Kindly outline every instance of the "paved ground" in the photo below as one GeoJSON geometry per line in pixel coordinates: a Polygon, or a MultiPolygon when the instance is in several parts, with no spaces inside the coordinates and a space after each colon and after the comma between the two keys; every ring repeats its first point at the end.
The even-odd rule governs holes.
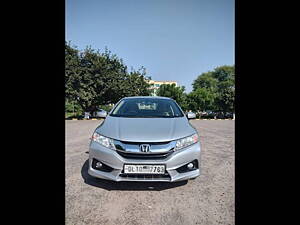
{"type": "Polygon", "coordinates": [[[94,130],[102,121],[66,121],[66,224],[90,224],[121,225],[125,224],[132,225],[150,225],[163,224],[176,225],[203,224],[207,225],[214,224],[234,224],[234,121],[220,121],[216,120],[208,121],[195,120],[191,122],[199,131],[202,150],[202,175],[195,180],[177,183],[115,183],[103,180],[96,181],[88,176],[87,171],[88,148],[89,138],[94,130]]]}

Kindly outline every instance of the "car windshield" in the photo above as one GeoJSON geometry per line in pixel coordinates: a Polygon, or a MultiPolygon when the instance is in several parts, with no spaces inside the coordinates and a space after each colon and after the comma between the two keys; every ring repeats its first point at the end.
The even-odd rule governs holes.
{"type": "Polygon", "coordinates": [[[173,100],[167,99],[144,98],[135,98],[131,99],[124,99],[118,104],[110,115],[110,116],[121,117],[150,118],[150,117],[161,118],[167,118],[182,117],[184,116],[177,104],[173,100]]]}

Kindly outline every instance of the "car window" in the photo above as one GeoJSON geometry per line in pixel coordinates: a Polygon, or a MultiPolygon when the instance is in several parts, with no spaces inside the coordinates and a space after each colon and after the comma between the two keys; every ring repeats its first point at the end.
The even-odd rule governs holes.
{"type": "Polygon", "coordinates": [[[112,116],[121,117],[139,117],[141,118],[148,117],[165,118],[182,117],[184,116],[179,107],[173,100],[166,99],[144,98],[135,98],[133,99],[125,99],[120,102],[113,111],[110,115],[112,116]]]}

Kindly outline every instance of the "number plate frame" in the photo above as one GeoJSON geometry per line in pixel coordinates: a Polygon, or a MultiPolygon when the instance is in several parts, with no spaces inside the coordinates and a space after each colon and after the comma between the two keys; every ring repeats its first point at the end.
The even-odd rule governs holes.
{"type": "Polygon", "coordinates": [[[165,174],[166,172],[166,165],[164,164],[124,164],[123,167],[123,173],[126,174],[142,174],[146,175],[157,174],[165,174]],[[164,168],[163,171],[164,172],[143,172],[145,171],[139,172],[129,172],[125,170],[126,165],[127,166],[144,166],[142,167],[147,166],[147,167],[152,166],[159,166],[164,168]]]}

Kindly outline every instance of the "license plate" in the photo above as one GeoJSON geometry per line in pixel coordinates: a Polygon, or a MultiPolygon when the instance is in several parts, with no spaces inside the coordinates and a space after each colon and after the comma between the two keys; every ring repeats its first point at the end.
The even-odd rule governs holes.
{"type": "Polygon", "coordinates": [[[124,165],[124,173],[127,174],[164,174],[165,172],[165,165],[124,165]]]}

